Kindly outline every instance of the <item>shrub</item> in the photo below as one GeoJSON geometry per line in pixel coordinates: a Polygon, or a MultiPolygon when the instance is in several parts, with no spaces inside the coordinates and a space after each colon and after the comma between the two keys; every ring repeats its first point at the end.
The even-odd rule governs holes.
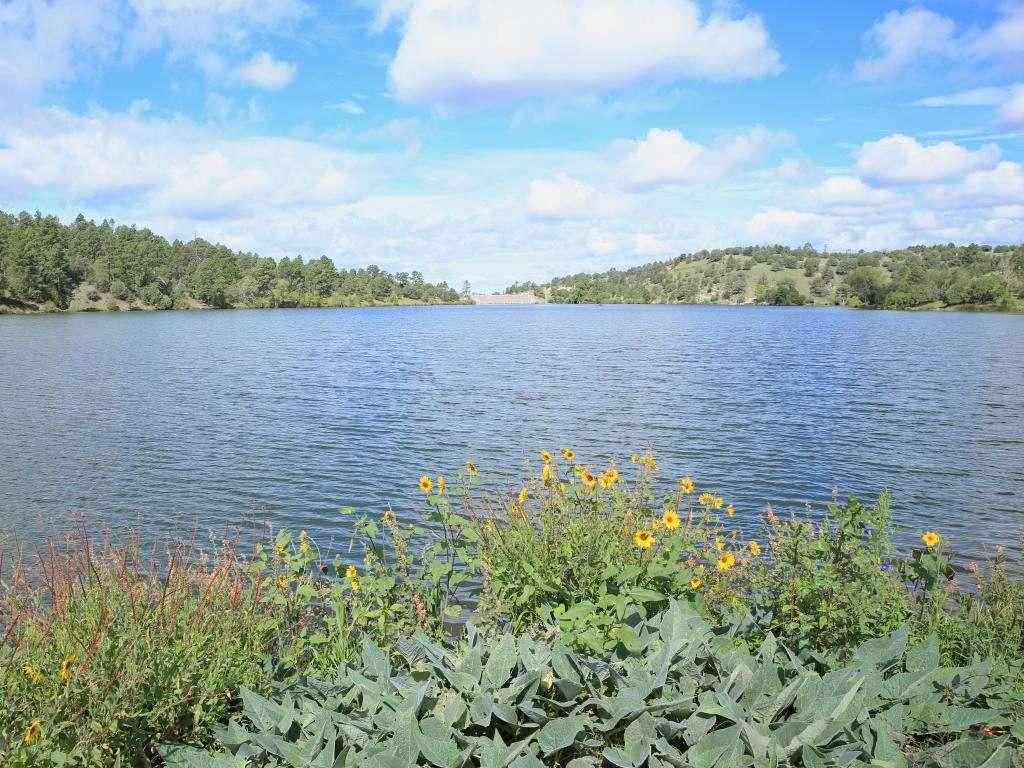
{"type": "Polygon", "coordinates": [[[87,294],[87,299],[92,302],[98,302],[101,298],[100,293],[94,289],[90,289],[87,294]]]}
{"type": "Polygon", "coordinates": [[[119,311],[119,305],[117,300],[112,296],[108,296],[105,305],[106,311],[119,311]]]}
{"type": "Polygon", "coordinates": [[[461,644],[447,648],[419,637],[401,642],[391,657],[366,640],[360,665],[343,669],[330,681],[306,679],[267,698],[243,690],[244,718],[217,730],[227,757],[220,760],[195,749],[165,743],[159,750],[170,768],[246,765],[302,766],[583,766],[916,765],[1010,766],[1014,748],[1024,740],[1024,728],[1014,713],[1019,705],[988,667],[941,668],[935,637],[909,650],[907,628],[856,647],[849,665],[826,673],[785,649],[770,635],[753,655],[734,638],[740,627],[734,624],[717,631],[696,614],[675,603],[651,621],[634,612],[624,618],[640,640],[635,650],[624,643],[598,656],[578,655],[560,644],[506,634],[485,638],[470,628],[461,644]]]}
{"type": "Polygon", "coordinates": [[[208,724],[225,719],[234,710],[238,686],[265,687],[264,654],[278,639],[288,643],[287,627],[264,601],[260,583],[239,567],[238,541],[213,541],[207,550],[183,541],[145,550],[134,537],[117,544],[106,537],[97,544],[84,531],[62,543],[50,538],[36,561],[28,566],[22,558],[0,584],[0,667],[0,763],[7,768],[38,764],[46,756],[63,765],[111,764],[119,760],[141,765],[152,756],[155,739],[189,740],[200,745],[209,741],[208,724]],[[29,746],[24,740],[38,720],[38,735],[29,746]]]}
{"type": "Polygon", "coordinates": [[[116,298],[120,300],[127,300],[131,297],[131,292],[126,284],[120,280],[115,279],[110,286],[110,293],[116,298]]]}

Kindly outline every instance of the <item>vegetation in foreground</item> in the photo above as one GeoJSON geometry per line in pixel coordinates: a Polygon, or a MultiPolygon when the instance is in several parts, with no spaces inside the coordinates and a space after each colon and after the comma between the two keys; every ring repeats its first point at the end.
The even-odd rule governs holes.
{"type": "Polygon", "coordinates": [[[756,246],[706,250],[638,267],[595,274],[579,274],[557,278],[545,284],[517,283],[506,290],[511,293],[529,291],[554,303],[756,303],[774,305],[836,305],[898,309],[937,309],[956,307],[1017,311],[1024,309],[1024,245],[915,246],[897,250],[850,253],[826,253],[810,247],[756,246]]]}
{"type": "Polygon", "coordinates": [[[379,518],[338,511],[351,538],[345,546],[320,548],[309,536],[266,527],[244,549],[239,538],[173,544],[145,552],[136,538],[115,544],[76,533],[6,567],[0,583],[0,678],[8,695],[0,701],[0,763],[6,766],[58,765],[293,766],[396,765],[477,766],[1012,766],[1024,758],[1024,584],[1008,574],[1003,555],[972,571],[969,589],[958,584],[942,532],[920,531],[921,545],[905,555],[894,551],[887,495],[870,507],[850,498],[815,519],[766,513],[756,534],[739,530],[727,500],[687,479],[663,481],[651,452],[599,466],[581,464],[567,448],[559,456],[543,452],[521,486],[499,496],[483,493],[479,470],[469,461],[455,479],[421,477],[427,513],[404,525],[390,509],[379,518]]]}
{"type": "Polygon", "coordinates": [[[170,242],[153,232],[103,221],[99,226],[80,215],[70,225],[63,225],[56,217],[22,212],[18,217],[0,212],[0,311],[66,310],[95,311],[186,309],[205,307],[302,307],[456,303],[468,299],[469,285],[461,293],[443,283],[427,283],[419,272],[390,274],[375,266],[341,271],[325,256],[304,263],[301,256],[275,260],[237,251],[196,238],[187,243],[170,242]]]}

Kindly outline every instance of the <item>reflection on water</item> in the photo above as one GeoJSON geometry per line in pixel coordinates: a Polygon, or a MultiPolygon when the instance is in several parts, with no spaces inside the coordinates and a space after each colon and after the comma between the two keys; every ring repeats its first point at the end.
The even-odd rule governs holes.
{"type": "Polygon", "coordinates": [[[783,510],[827,503],[834,486],[869,497],[891,487],[896,518],[909,538],[926,526],[949,535],[958,549],[973,557],[1000,542],[1014,545],[1024,522],[1024,315],[864,312],[835,309],[726,307],[560,307],[555,306],[302,310],[0,317],[0,526],[31,537],[38,517],[80,511],[114,525],[141,519],[153,530],[163,530],[181,515],[215,528],[246,517],[255,503],[276,520],[323,534],[344,534],[340,505],[379,511],[389,502],[402,512],[421,500],[415,480],[423,473],[452,473],[471,456],[485,477],[504,480],[537,450],[571,445],[583,460],[599,462],[653,443],[663,471],[691,475],[735,504],[738,515],[753,521],[768,502],[783,510]]]}

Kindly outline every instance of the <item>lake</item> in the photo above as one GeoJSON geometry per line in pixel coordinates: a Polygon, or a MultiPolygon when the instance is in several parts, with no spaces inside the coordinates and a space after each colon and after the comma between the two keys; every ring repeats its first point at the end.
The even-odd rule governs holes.
{"type": "Polygon", "coordinates": [[[0,316],[0,528],[30,539],[39,533],[39,517],[63,519],[72,511],[115,526],[141,521],[147,533],[164,532],[181,519],[219,530],[264,508],[271,520],[322,535],[343,535],[347,519],[336,511],[344,505],[378,513],[391,503],[402,518],[422,507],[416,479],[423,473],[453,475],[469,457],[492,483],[512,480],[525,455],[570,445],[585,463],[622,458],[652,442],[664,475],[675,480],[687,473],[734,504],[739,517],[752,523],[768,504],[784,512],[828,503],[834,487],[871,499],[887,486],[894,493],[893,511],[907,541],[926,527],[948,535],[957,550],[973,558],[1005,543],[1019,556],[1018,533],[1024,525],[1024,315],[874,312],[837,309],[703,306],[495,306],[0,316]]]}

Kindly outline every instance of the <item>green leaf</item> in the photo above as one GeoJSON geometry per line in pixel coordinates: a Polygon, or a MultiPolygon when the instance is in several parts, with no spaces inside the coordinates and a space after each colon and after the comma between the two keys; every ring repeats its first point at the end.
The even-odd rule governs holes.
{"type": "Polygon", "coordinates": [[[574,743],[581,732],[589,721],[588,717],[581,715],[562,717],[551,720],[541,728],[537,736],[538,743],[545,756],[549,755],[574,743]]]}

